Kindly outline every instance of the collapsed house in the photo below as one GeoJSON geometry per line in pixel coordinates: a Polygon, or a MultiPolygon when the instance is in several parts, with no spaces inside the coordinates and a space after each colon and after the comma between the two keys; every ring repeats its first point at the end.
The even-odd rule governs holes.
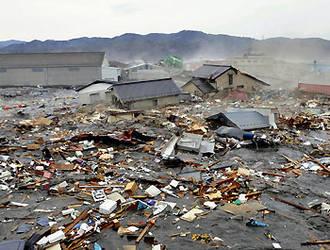
{"type": "Polygon", "coordinates": [[[220,91],[225,93],[229,93],[235,90],[240,90],[249,93],[259,90],[266,86],[270,86],[269,84],[247,73],[242,72],[232,66],[222,65],[205,64],[193,72],[192,79],[185,84],[182,88],[184,91],[188,92],[197,96],[206,97],[220,91]]]}
{"type": "Polygon", "coordinates": [[[82,105],[93,104],[98,103],[102,101],[106,101],[106,93],[109,87],[116,83],[111,81],[98,80],[86,85],[81,87],[77,89],[79,96],[79,103],[82,105]]]}
{"type": "Polygon", "coordinates": [[[241,107],[239,108],[228,108],[227,111],[230,112],[237,112],[242,111],[240,112],[251,111],[255,111],[268,118],[269,123],[272,128],[277,129],[277,124],[280,115],[279,114],[279,110],[275,107],[252,107],[254,108],[246,107],[241,107]]]}
{"type": "Polygon", "coordinates": [[[215,125],[216,127],[221,126],[236,127],[243,130],[251,130],[264,128],[268,128],[270,127],[269,118],[256,111],[235,111],[233,112],[221,112],[211,116],[207,118],[207,121],[211,122],[213,124],[213,128],[215,125]]]}

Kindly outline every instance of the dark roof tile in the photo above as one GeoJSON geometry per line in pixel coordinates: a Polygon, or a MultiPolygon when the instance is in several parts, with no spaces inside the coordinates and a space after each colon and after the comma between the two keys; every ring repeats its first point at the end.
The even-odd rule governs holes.
{"type": "Polygon", "coordinates": [[[256,111],[236,111],[234,112],[225,112],[216,114],[211,116],[206,119],[209,121],[213,121],[221,123],[221,125],[238,127],[239,128],[243,130],[251,130],[270,127],[269,120],[269,118],[256,111]]]}
{"type": "Polygon", "coordinates": [[[133,82],[121,83],[113,85],[113,89],[117,96],[122,102],[126,102],[146,99],[158,97],[162,97],[169,96],[178,95],[182,93],[181,89],[179,88],[171,78],[164,78],[166,79],[161,79],[149,80],[133,82]]]}
{"type": "Polygon", "coordinates": [[[193,72],[192,76],[196,78],[209,79],[215,79],[233,67],[225,65],[219,65],[205,64],[193,72]]]}
{"type": "Polygon", "coordinates": [[[203,79],[194,78],[190,81],[204,94],[205,94],[216,91],[216,89],[209,83],[205,80],[203,79]]]}

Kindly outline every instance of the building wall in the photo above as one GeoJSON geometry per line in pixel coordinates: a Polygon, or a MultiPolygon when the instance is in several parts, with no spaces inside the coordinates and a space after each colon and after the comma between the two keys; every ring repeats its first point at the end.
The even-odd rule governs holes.
{"type": "Polygon", "coordinates": [[[163,107],[167,105],[176,104],[180,103],[179,102],[179,100],[178,96],[170,96],[166,97],[162,97],[151,99],[146,100],[136,101],[130,104],[128,108],[131,109],[138,109],[136,110],[143,109],[150,109],[159,107],[163,107]]]}
{"type": "Polygon", "coordinates": [[[313,93],[317,93],[326,95],[330,95],[330,85],[311,84],[309,84],[299,83],[298,85],[298,89],[305,92],[313,93]]]}
{"type": "Polygon", "coordinates": [[[91,93],[87,93],[79,94],[79,102],[81,105],[90,104],[94,104],[105,100],[106,98],[106,96],[105,91],[98,91],[100,92],[91,93]],[[98,95],[99,97],[97,102],[95,96],[98,95]],[[94,95],[94,99],[93,97],[94,95]]]}
{"type": "Polygon", "coordinates": [[[170,77],[170,73],[166,71],[163,67],[157,65],[149,64],[142,64],[127,68],[121,71],[121,76],[123,80],[146,80],[153,79],[170,77]]]}
{"type": "Polygon", "coordinates": [[[101,71],[101,67],[64,67],[62,68],[50,68],[46,71],[48,71],[48,77],[47,81],[45,85],[84,85],[99,79],[101,79],[102,75],[101,71]]]}
{"type": "Polygon", "coordinates": [[[114,81],[118,82],[121,75],[121,69],[113,67],[102,66],[102,79],[113,81],[114,81]]]}
{"type": "Polygon", "coordinates": [[[119,101],[117,103],[113,103],[112,100],[115,95],[112,91],[108,91],[106,94],[106,101],[111,107],[115,108],[119,108],[135,110],[151,109],[154,108],[166,106],[166,105],[177,104],[181,101],[180,100],[179,96],[173,96],[161,97],[150,99],[136,101],[122,105],[119,101]]]}
{"type": "Polygon", "coordinates": [[[169,96],[167,97],[157,98],[158,100],[158,106],[164,106],[172,104],[177,104],[181,101],[180,100],[179,96],[169,96]]]}
{"type": "Polygon", "coordinates": [[[158,107],[154,105],[153,100],[150,99],[148,100],[135,101],[135,102],[129,104],[128,107],[128,109],[149,109],[158,107]]]}
{"type": "Polygon", "coordinates": [[[65,85],[83,85],[101,78],[102,76],[101,67],[52,67],[46,68],[42,67],[34,68],[25,68],[0,68],[0,86],[33,86],[40,85],[44,86],[65,85]]]}
{"type": "Polygon", "coordinates": [[[264,87],[259,82],[252,78],[245,75],[238,71],[236,73],[234,70],[230,70],[216,79],[216,84],[215,82],[214,87],[220,91],[223,90],[239,89],[244,91],[247,92],[253,92],[264,87]],[[233,76],[233,84],[229,86],[229,75],[232,74],[233,76]]]}
{"type": "Polygon", "coordinates": [[[32,68],[22,68],[18,69],[6,68],[7,69],[3,68],[0,71],[0,86],[4,86],[25,85],[37,85],[41,83],[45,83],[46,79],[47,79],[45,71],[39,72],[32,72],[32,68]]]}
{"type": "Polygon", "coordinates": [[[182,87],[183,91],[190,93],[194,95],[202,97],[203,95],[203,93],[191,82],[189,82],[182,87]]]}

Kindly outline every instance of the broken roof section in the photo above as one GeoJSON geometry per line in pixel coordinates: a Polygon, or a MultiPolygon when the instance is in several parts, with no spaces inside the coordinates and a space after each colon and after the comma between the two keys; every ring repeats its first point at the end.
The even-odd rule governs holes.
{"type": "Polygon", "coordinates": [[[268,117],[263,115],[256,111],[238,111],[236,112],[222,112],[211,116],[207,118],[208,121],[217,123],[218,125],[223,126],[235,127],[239,128],[243,130],[251,130],[265,128],[271,127],[270,126],[268,117]]]}
{"type": "Polygon", "coordinates": [[[237,70],[231,66],[225,65],[217,65],[209,64],[205,64],[202,66],[194,71],[192,76],[196,78],[206,79],[210,79],[213,80],[217,78],[224,73],[229,70],[232,69],[237,70]]]}
{"type": "Polygon", "coordinates": [[[78,92],[91,86],[94,85],[102,83],[103,84],[108,84],[110,88],[113,84],[116,84],[117,82],[105,80],[97,80],[95,81],[90,83],[80,87],[81,88],[76,89],[77,92],[78,90],[78,92]]]}
{"type": "Polygon", "coordinates": [[[166,78],[162,79],[148,80],[122,83],[113,85],[113,89],[119,99],[123,102],[127,102],[140,100],[153,98],[158,97],[173,96],[182,94],[181,90],[175,83],[171,78],[166,78]]]}
{"type": "Polygon", "coordinates": [[[189,82],[191,82],[204,94],[210,93],[211,92],[215,92],[216,90],[211,84],[198,78],[194,78],[189,82]]]}
{"type": "Polygon", "coordinates": [[[227,109],[228,112],[232,112],[247,111],[255,111],[259,113],[268,118],[268,121],[271,127],[275,129],[277,128],[277,124],[276,124],[278,117],[279,110],[275,107],[254,107],[252,108],[231,108],[227,109]]]}

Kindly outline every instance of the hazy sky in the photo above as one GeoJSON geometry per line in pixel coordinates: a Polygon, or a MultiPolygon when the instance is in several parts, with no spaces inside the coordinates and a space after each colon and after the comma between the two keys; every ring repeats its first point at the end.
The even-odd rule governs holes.
{"type": "Polygon", "coordinates": [[[319,37],[330,39],[330,0],[188,0],[1,0],[0,15],[0,40],[15,39],[26,40],[41,39],[39,40],[54,39],[58,40],[84,36],[93,37],[111,37],[125,33],[136,33],[145,34],[154,32],[169,33],[176,32],[184,29],[204,31],[208,33],[255,37],[259,39],[277,36],[300,37],[319,37]]]}

